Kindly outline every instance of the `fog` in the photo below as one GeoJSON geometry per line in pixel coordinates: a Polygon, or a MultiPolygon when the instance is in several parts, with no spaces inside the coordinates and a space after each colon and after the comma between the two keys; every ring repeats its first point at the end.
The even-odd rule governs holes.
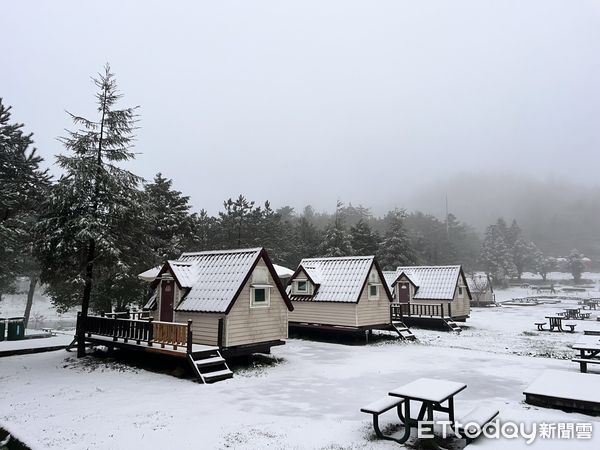
{"type": "MultiPolygon", "coordinates": [[[[376,214],[396,205],[442,213],[446,194],[452,210],[479,228],[500,214],[510,215],[529,210],[528,198],[543,198],[545,186],[582,185],[567,192],[594,192],[600,159],[600,3],[594,1],[379,1],[306,1],[134,2],[27,1],[4,3],[0,20],[4,38],[0,76],[0,94],[13,109],[13,116],[35,134],[36,146],[49,163],[62,149],[56,139],[70,125],[65,109],[80,114],[92,114],[94,88],[89,79],[109,60],[128,105],[141,105],[137,147],[140,154],[130,168],[148,179],[158,171],[175,180],[175,186],[190,196],[194,207],[214,213],[228,197],[241,193],[254,200],[301,207],[309,203],[319,209],[333,210],[337,199],[372,206],[376,214]],[[527,193],[529,179],[536,184],[535,195],[527,193]],[[480,190],[480,179],[494,180],[480,190]]],[[[541,210],[563,215],[551,200],[541,210]]]]}

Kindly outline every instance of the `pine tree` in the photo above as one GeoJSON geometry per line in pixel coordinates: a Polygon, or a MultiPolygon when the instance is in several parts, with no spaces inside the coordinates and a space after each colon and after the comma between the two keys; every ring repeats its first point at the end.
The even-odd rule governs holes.
{"type": "Polygon", "coordinates": [[[360,219],[357,224],[350,228],[351,242],[351,246],[357,255],[375,255],[378,251],[380,238],[378,234],[372,230],[368,223],[364,219],[360,219]]]}
{"type": "MultiPolygon", "coordinates": [[[[39,223],[44,239],[40,248],[44,263],[42,277],[49,285],[49,292],[55,304],[62,309],[81,304],[81,318],[87,317],[90,306],[105,307],[113,302],[123,303],[138,295],[135,266],[139,261],[139,254],[146,247],[140,222],[144,221],[143,197],[138,188],[141,178],[118,166],[134,158],[132,148],[137,117],[136,108],[117,109],[117,104],[121,97],[114,76],[107,64],[104,72],[92,80],[98,89],[96,96],[98,118],[90,119],[68,113],[77,129],[59,139],[70,153],[57,156],[58,163],[65,173],[54,187],[49,198],[46,215],[39,223]]],[[[78,356],[85,356],[85,343],[82,333],[78,337],[78,356]]]]}
{"type": "Polygon", "coordinates": [[[148,206],[148,214],[147,233],[151,243],[150,246],[154,255],[153,261],[148,261],[148,264],[160,264],[166,260],[179,256],[186,248],[192,240],[193,226],[193,219],[190,213],[189,197],[174,189],[172,185],[172,180],[163,177],[159,172],[152,182],[145,185],[146,202],[148,206]]]}
{"type": "Polygon", "coordinates": [[[320,249],[321,256],[328,257],[339,257],[352,255],[354,252],[351,245],[350,236],[344,225],[341,213],[341,211],[343,204],[338,200],[334,222],[330,224],[326,227],[320,249]]]}
{"type": "Polygon", "coordinates": [[[406,212],[403,210],[396,209],[387,213],[386,220],[388,224],[388,229],[380,246],[379,261],[384,270],[394,270],[400,266],[412,265],[416,263],[416,258],[414,250],[411,245],[410,237],[405,225],[406,212]]]}
{"type": "Polygon", "coordinates": [[[516,273],[516,268],[513,261],[513,257],[509,247],[506,243],[505,237],[505,233],[501,224],[491,225],[487,228],[481,250],[480,258],[480,262],[488,274],[491,275],[495,283],[500,284],[505,283],[507,277],[513,277],[516,273]]]}
{"type": "Polygon", "coordinates": [[[34,227],[40,208],[40,204],[46,193],[50,180],[47,170],[40,169],[42,158],[37,155],[33,143],[32,134],[24,134],[23,129],[24,125],[11,122],[11,107],[6,107],[0,97],[0,262],[0,301],[3,293],[13,292],[14,281],[17,276],[26,276],[30,278],[30,285],[27,304],[24,316],[27,323],[39,270],[37,262],[32,253],[34,238],[34,227]]]}
{"type": "Polygon", "coordinates": [[[581,281],[582,276],[585,266],[583,260],[584,255],[580,253],[577,249],[573,249],[570,253],[568,257],[568,266],[571,273],[576,284],[581,281]]]}

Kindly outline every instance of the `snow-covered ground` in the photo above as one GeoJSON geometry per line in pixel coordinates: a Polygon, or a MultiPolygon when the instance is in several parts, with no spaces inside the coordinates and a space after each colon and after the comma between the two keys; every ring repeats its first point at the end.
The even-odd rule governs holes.
{"type": "MultiPolygon", "coordinates": [[[[200,385],[188,379],[151,371],[108,358],[87,358],[80,360],[64,351],[0,359],[0,424],[35,448],[71,449],[94,448],[118,449],[123,448],[263,448],[321,449],[400,448],[396,443],[377,441],[371,430],[370,418],[359,411],[361,406],[381,397],[393,388],[423,376],[465,382],[469,387],[457,396],[456,407],[460,414],[480,404],[498,407],[502,421],[548,422],[593,422],[596,430],[593,441],[538,440],[533,448],[597,448],[600,443],[600,421],[589,416],[533,407],[524,403],[523,390],[547,368],[577,372],[579,367],[568,360],[575,353],[569,347],[581,334],[582,329],[600,329],[600,323],[595,320],[578,321],[578,334],[538,332],[532,323],[577,302],[564,299],[560,304],[523,307],[474,308],[462,334],[414,329],[420,343],[408,343],[382,338],[369,345],[347,345],[292,339],[285,346],[272,349],[276,362],[237,368],[233,379],[210,385],[200,385]]],[[[471,448],[526,448],[524,439],[505,440],[479,439],[471,448]]],[[[515,288],[496,293],[499,300],[527,295],[526,289],[515,288]]]]}

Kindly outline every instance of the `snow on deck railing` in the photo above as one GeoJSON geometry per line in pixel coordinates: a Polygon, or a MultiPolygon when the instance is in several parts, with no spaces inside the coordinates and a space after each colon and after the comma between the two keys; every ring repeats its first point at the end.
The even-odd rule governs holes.
{"type": "Polygon", "coordinates": [[[145,344],[150,347],[157,343],[164,349],[166,345],[172,346],[175,351],[180,347],[186,347],[188,352],[191,353],[192,342],[191,319],[187,324],[183,323],[179,323],[155,321],[151,318],[144,320],[125,319],[119,318],[115,314],[113,317],[97,316],[88,316],[83,319],[78,312],[78,328],[83,327],[82,331],[90,337],[93,335],[112,337],[115,342],[121,340],[125,343],[132,341],[139,345],[145,344]]]}

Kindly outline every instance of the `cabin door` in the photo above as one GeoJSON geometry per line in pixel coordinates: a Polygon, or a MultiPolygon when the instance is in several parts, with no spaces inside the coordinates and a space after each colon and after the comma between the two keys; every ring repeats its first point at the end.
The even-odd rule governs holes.
{"type": "Polygon", "coordinates": [[[410,290],[409,283],[399,283],[398,286],[399,293],[399,297],[398,301],[401,303],[409,303],[410,295],[410,290]]]}
{"type": "Polygon", "coordinates": [[[161,282],[160,317],[159,321],[172,322],[173,320],[173,314],[174,292],[174,280],[169,280],[163,279],[161,282]]]}

